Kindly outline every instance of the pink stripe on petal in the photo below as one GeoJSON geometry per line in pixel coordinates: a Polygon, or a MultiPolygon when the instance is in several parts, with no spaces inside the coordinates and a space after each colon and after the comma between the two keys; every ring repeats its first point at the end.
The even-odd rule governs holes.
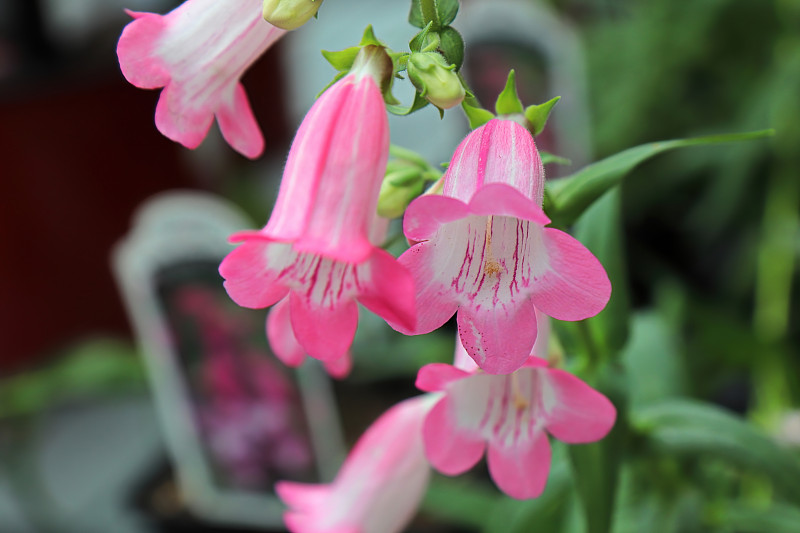
{"type": "Polygon", "coordinates": [[[216,112],[216,116],[222,135],[231,147],[248,158],[255,159],[262,153],[264,146],[263,136],[254,116],[246,93],[241,83],[237,83],[233,89],[231,97],[223,100],[216,112]]]}
{"type": "Polygon", "coordinates": [[[516,499],[526,499],[538,497],[544,490],[549,473],[551,460],[551,448],[547,437],[544,432],[539,432],[523,444],[519,442],[514,447],[505,447],[494,442],[490,443],[487,458],[490,474],[500,489],[508,495],[516,499]]]}
{"type": "Polygon", "coordinates": [[[375,247],[367,265],[358,268],[359,277],[364,273],[368,279],[360,279],[361,289],[358,300],[371,311],[391,323],[399,325],[404,330],[413,330],[416,325],[416,315],[414,281],[407,269],[385,251],[375,247]]]}
{"type": "Polygon", "coordinates": [[[323,361],[333,361],[343,356],[351,346],[357,328],[358,316],[358,307],[355,300],[341,301],[332,307],[317,305],[310,301],[306,296],[293,291],[290,295],[290,302],[291,322],[296,338],[300,344],[310,356],[323,361]]]}
{"type": "Polygon", "coordinates": [[[579,241],[566,233],[552,228],[545,228],[542,237],[544,249],[535,259],[536,281],[533,285],[533,293],[532,298],[535,306],[549,316],[561,320],[575,321],[594,316],[604,308],[611,294],[611,284],[603,267],[590,251],[585,248],[579,241]]]}
{"type": "Polygon", "coordinates": [[[305,352],[297,340],[293,332],[290,319],[289,298],[284,298],[270,309],[267,319],[267,336],[270,346],[277,357],[285,364],[290,367],[299,367],[304,361],[306,356],[305,352]]]}
{"type": "Polygon", "coordinates": [[[488,374],[508,374],[520,368],[531,354],[537,335],[535,309],[528,298],[524,298],[517,302],[512,301],[501,305],[492,306],[488,305],[474,306],[462,305],[458,312],[458,328],[463,346],[476,363],[488,374]]]}
{"type": "Polygon", "coordinates": [[[219,273],[225,280],[224,285],[230,297],[239,305],[250,308],[263,308],[274,304],[283,298],[288,292],[288,287],[278,279],[278,270],[272,265],[268,265],[268,253],[270,249],[280,252],[280,245],[256,241],[243,243],[230,252],[220,264],[219,273]]]}
{"type": "Polygon", "coordinates": [[[417,376],[415,385],[419,389],[426,392],[431,392],[444,390],[449,383],[471,376],[468,372],[447,364],[437,363],[432,363],[424,366],[420,369],[417,376]]]}
{"type": "Polygon", "coordinates": [[[479,435],[471,437],[453,424],[453,411],[450,398],[446,396],[435,405],[428,414],[423,425],[423,435],[426,456],[431,465],[439,471],[448,475],[458,475],[473,467],[482,457],[485,450],[485,443],[479,435]]]}
{"type": "Polygon", "coordinates": [[[616,418],[616,410],[613,404],[603,395],[572,374],[558,369],[547,370],[546,382],[552,387],[552,406],[548,406],[545,397],[546,425],[547,431],[559,440],[569,443],[585,443],[597,441],[605,437],[614,425],[616,418]]]}

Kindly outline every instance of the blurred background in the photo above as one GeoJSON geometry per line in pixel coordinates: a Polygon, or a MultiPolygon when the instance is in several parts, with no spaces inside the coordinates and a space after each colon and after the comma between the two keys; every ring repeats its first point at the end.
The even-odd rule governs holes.
{"type": "MultiPolygon", "coordinates": [[[[202,146],[192,152],[159,135],[152,122],[158,91],[142,91],[126,83],[116,62],[115,44],[128,18],[122,8],[165,13],[181,2],[162,0],[3,0],[0,4],[0,532],[238,531],[237,525],[208,524],[188,511],[178,490],[138,344],[110,266],[112,247],[131,231],[135,211],[156,194],[176,189],[202,190],[229,200],[258,228],[266,222],[293,133],[317,93],[335,75],[318,50],[338,50],[356,43],[367,23],[392,47],[401,50],[417,31],[406,22],[409,2],[328,0],[316,19],[273,46],[248,72],[243,80],[266,141],[265,155],[253,162],[240,157],[222,141],[215,124],[202,146]]],[[[627,176],[619,194],[622,265],[634,315],[623,353],[631,362],[641,352],[668,362],[658,371],[631,364],[630,373],[641,372],[641,388],[667,386],[676,394],[709,401],[746,416],[764,432],[796,451],[800,443],[800,330],[798,326],[800,229],[800,2],[794,0],[705,0],[698,2],[611,0],[465,0],[455,24],[467,43],[464,74],[487,107],[502,88],[509,68],[515,68],[522,101],[529,105],[562,95],[539,147],[572,160],[572,166],[547,167],[549,177],[568,175],[587,163],[645,142],[775,127],[777,136],[766,141],[686,149],[646,161],[627,176]]],[[[399,399],[414,394],[413,377],[423,363],[452,357],[450,332],[409,339],[394,334],[378,320],[363,320],[354,349],[356,363],[352,377],[333,386],[346,444],[351,444],[377,415],[399,399]]],[[[469,128],[459,110],[448,111],[443,121],[428,107],[409,118],[391,118],[393,143],[419,151],[435,165],[445,161],[469,128]]],[[[423,517],[414,525],[421,531],[463,531],[468,525],[442,526],[441,518],[423,517]]],[[[406,82],[397,82],[396,94],[407,103],[413,93],[406,82]]],[[[248,313],[260,329],[265,314],[248,313]]]]}

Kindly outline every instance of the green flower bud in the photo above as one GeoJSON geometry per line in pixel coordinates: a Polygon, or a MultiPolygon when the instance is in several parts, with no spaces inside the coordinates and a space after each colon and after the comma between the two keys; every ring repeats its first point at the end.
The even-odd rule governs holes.
{"type": "Polygon", "coordinates": [[[422,174],[423,170],[415,164],[399,160],[391,160],[388,164],[384,180],[381,186],[377,209],[378,215],[385,218],[397,218],[402,216],[409,203],[423,192],[425,184],[422,174]]]}
{"type": "Polygon", "coordinates": [[[263,5],[263,16],[266,21],[275,26],[287,30],[293,30],[303,25],[316,14],[323,1],[324,0],[264,0],[263,5]]]}
{"type": "Polygon", "coordinates": [[[408,60],[407,69],[408,77],[420,93],[424,97],[431,103],[441,109],[448,109],[461,103],[465,96],[465,91],[458,76],[454,70],[455,65],[447,65],[443,56],[436,52],[421,52],[419,53],[412,53],[408,60]]]}

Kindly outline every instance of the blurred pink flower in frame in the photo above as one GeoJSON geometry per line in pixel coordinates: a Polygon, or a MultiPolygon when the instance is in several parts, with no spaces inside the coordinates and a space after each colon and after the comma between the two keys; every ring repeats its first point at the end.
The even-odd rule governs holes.
{"type": "MultiPolygon", "coordinates": [[[[602,439],[611,429],[616,419],[616,409],[607,398],[573,375],[563,370],[547,367],[547,360],[532,354],[520,369],[508,375],[490,375],[477,368],[457,338],[455,366],[439,363],[429,364],[420,369],[417,379],[417,387],[424,391],[445,393],[428,414],[423,426],[423,437],[427,457],[433,467],[446,475],[457,475],[473,467],[488,449],[487,457],[490,474],[500,489],[513,498],[525,499],[538,497],[544,489],[550,471],[551,451],[547,433],[566,443],[587,443],[602,439]]],[[[546,355],[547,333],[537,340],[536,354],[546,355]]],[[[537,312],[541,330],[548,331],[547,317],[537,312]]]]}
{"type": "Polygon", "coordinates": [[[612,289],[602,265],[581,243],[563,231],[544,227],[551,222],[542,210],[544,179],[543,165],[529,130],[510,120],[494,119],[469,134],[456,149],[443,181],[443,194],[421,196],[410,204],[404,219],[404,234],[414,245],[399,258],[399,262],[408,268],[415,281],[418,317],[415,329],[392,324],[399,331],[409,334],[425,334],[441,326],[456,312],[461,341],[469,354],[484,371],[493,374],[507,374],[525,364],[536,339],[536,310],[561,320],[580,320],[597,314],[606,305],[612,289]]]}
{"type": "Polygon", "coordinates": [[[237,151],[250,158],[257,158],[263,151],[264,141],[240,79],[246,70],[273,44],[286,32],[267,23],[262,17],[262,0],[188,0],[166,15],[127,11],[135,19],[125,27],[118,42],[117,53],[122,73],[129,82],[137,87],[147,89],[163,88],[155,112],[155,125],[163,135],[189,148],[196,148],[206,136],[215,116],[224,139],[237,151]]]}
{"type": "Polygon", "coordinates": [[[288,314],[294,337],[308,355],[326,362],[339,361],[350,349],[358,324],[358,302],[388,321],[413,329],[415,321],[413,280],[405,268],[376,244],[376,228],[382,225],[375,213],[378,195],[388,159],[389,129],[382,93],[375,78],[376,62],[389,59],[379,46],[363,47],[352,71],[322,94],[303,120],[291,147],[275,207],[267,224],[262,230],[240,232],[230,239],[243,242],[223,260],[219,269],[230,297],[244,307],[261,308],[273,305],[288,297],[288,314]]]}
{"type": "Polygon", "coordinates": [[[422,423],[436,397],[432,395],[423,395],[402,402],[394,406],[377,419],[359,439],[333,482],[329,484],[313,485],[282,481],[275,486],[278,496],[290,507],[283,517],[288,529],[294,533],[399,533],[413,517],[427,487],[430,475],[430,466],[425,457],[422,440],[422,423]]]}

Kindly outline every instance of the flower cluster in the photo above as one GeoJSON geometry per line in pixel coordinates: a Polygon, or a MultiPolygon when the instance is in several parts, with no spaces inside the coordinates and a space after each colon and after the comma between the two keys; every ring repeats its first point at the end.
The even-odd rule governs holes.
{"type": "MultiPolygon", "coordinates": [[[[375,212],[390,150],[385,91],[403,64],[423,99],[443,108],[458,104],[466,95],[458,76],[434,47],[417,50],[403,63],[376,41],[367,41],[338,57],[342,73],[309,110],[293,139],[273,213],[263,230],[238,232],[231,240],[240,243],[219,265],[227,292],[238,305],[251,308],[270,308],[266,334],[276,355],[289,366],[299,366],[308,355],[322,361],[331,375],[344,378],[352,364],[350,350],[358,324],[359,303],[402,333],[414,335],[432,332],[457,314],[458,334],[455,365],[433,364],[420,369],[416,386],[426,393],[389,409],[363,436],[330,486],[279,482],[277,492],[290,508],[285,517],[288,528],[297,532],[351,531],[398,532],[412,515],[426,487],[431,467],[452,476],[473,467],[486,452],[490,473],[500,489],[513,498],[534,498],[543,492],[551,463],[548,434],[567,443],[586,443],[603,438],[615,422],[615,408],[604,396],[562,369],[547,365],[548,317],[571,322],[593,316],[605,307],[612,289],[602,265],[578,240],[553,227],[542,208],[545,172],[531,132],[510,115],[493,118],[467,135],[456,149],[437,192],[414,199],[405,212],[403,229],[411,247],[397,259],[381,248],[388,223],[375,212]]],[[[225,138],[235,149],[253,158],[264,145],[239,80],[245,69],[284,32],[261,19],[260,0],[238,0],[232,3],[190,0],[166,16],[133,12],[135,19],[123,32],[117,49],[125,78],[141,88],[164,87],[156,112],[156,125],[166,135],[189,147],[198,146],[215,115],[225,138]]],[[[293,28],[312,16],[308,6],[269,1],[263,9],[285,28],[293,28]]]]}

